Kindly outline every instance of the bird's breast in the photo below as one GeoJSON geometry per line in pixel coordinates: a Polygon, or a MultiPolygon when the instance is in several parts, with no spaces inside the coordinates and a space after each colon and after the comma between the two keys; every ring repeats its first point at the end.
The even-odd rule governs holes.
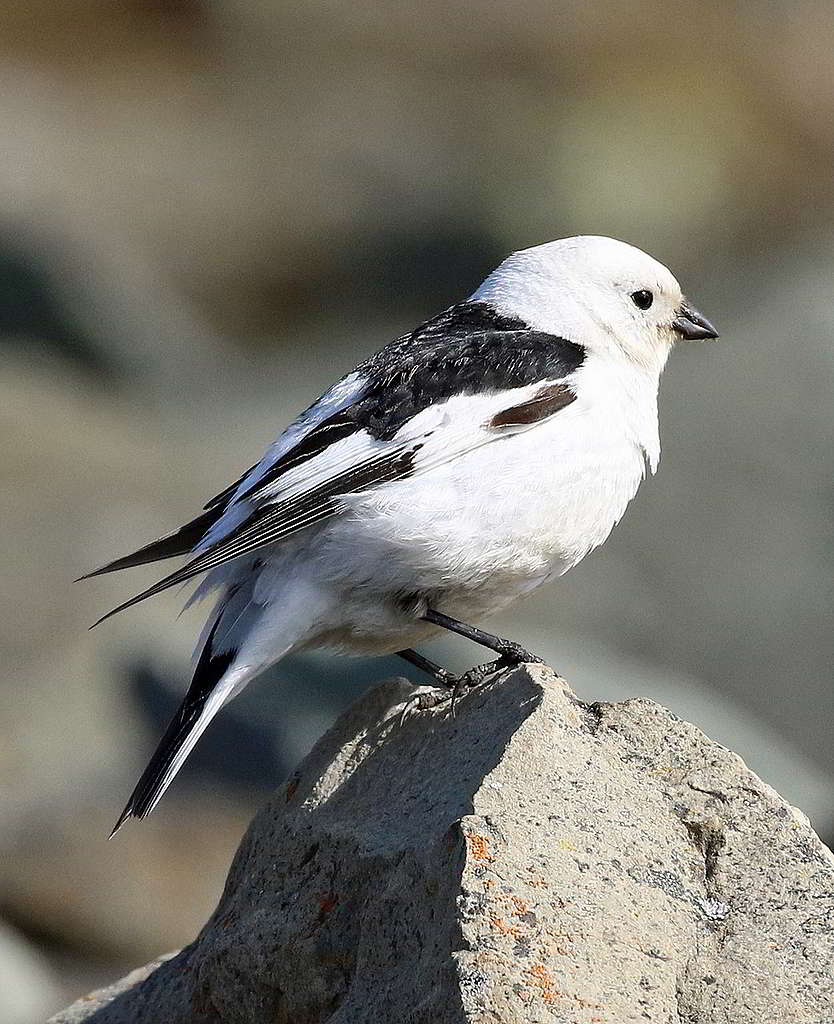
{"type": "Polygon", "coordinates": [[[491,442],[409,479],[390,483],[352,499],[351,513],[338,526],[340,548],[357,552],[366,566],[380,564],[392,580],[401,576],[415,586],[428,589],[439,586],[481,587],[544,579],[569,569],[594,547],[603,542],[636,491],[645,469],[641,450],[620,431],[592,416],[577,403],[553,417],[553,421],[491,442]]]}

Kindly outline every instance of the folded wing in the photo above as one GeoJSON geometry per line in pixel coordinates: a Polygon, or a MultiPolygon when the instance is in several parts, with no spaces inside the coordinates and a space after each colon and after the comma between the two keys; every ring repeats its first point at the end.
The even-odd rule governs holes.
{"type": "Polygon", "coordinates": [[[178,555],[194,554],[190,562],[104,616],[100,621],[145,599],[264,546],[273,544],[344,511],[344,496],[427,471],[484,444],[547,420],[575,399],[568,380],[582,364],[584,351],[572,342],[527,328],[523,323],[503,317],[482,302],[457,305],[385,348],[329,390],[282,434],[260,462],[206,505],[203,513],[173,533],[94,571],[91,576],[178,555]]]}

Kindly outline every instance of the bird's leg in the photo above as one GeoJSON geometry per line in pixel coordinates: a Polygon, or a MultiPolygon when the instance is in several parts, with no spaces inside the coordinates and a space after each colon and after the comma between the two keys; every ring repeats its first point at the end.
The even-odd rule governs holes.
{"type": "Polygon", "coordinates": [[[457,684],[458,677],[441,666],[420,654],[412,649],[405,649],[395,653],[401,658],[432,677],[440,686],[451,689],[457,684]]]}
{"type": "Polygon", "coordinates": [[[418,695],[406,704],[401,716],[401,724],[414,712],[434,708],[449,701],[454,715],[455,703],[462,692],[480,684],[488,677],[501,669],[525,662],[541,663],[542,659],[528,651],[516,643],[493,635],[429,608],[422,617],[427,621],[465,637],[496,652],[500,656],[493,661],[475,667],[458,677],[410,648],[397,652],[398,656],[430,675],[443,688],[418,695]]]}
{"type": "Polygon", "coordinates": [[[415,711],[429,710],[451,700],[451,710],[454,714],[455,702],[461,690],[470,684],[462,677],[456,675],[412,649],[405,649],[396,653],[397,655],[429,675],[439,684],[439,689],[419,694],[407,703],[401,715],[401,724],[415,711]]]}
{"type": "MultiPolygon", "coordinates": [[[[422,617],[427,621],[460,635],[496,652],[500,657],[495,661],[472,670],[473,675],[480,676],[479,681],[491,671],[526,662],[541,663],[542,659],[528,651],[515,642],[499,637],[463,623],[447,615],[428,608],[422,617]]],[[[461,678],[466,679],[470,673],[461,678]]],[[[473,680],[469,685],[475,685],[473,680]]]]}

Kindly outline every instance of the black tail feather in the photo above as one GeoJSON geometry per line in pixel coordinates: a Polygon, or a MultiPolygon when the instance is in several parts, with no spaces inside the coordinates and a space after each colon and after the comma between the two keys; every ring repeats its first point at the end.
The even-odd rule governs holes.
{"type": "Polygon", "coordinates": [[[112,838],[128,817],[142,818],[147,815],[159,790],[166,771],[170,766],[176,754],[185,741],[205,702],[204,700],[192,704],[186,699],[181,705],[158,745],[149,763],[142,774],[110,835],[112,838]]]}
{"type": "Polygon", "coordinates": [[[208,698],[233,661],[237,653],[234,649],[213,655],[211,651],[214,634],[220,621],[219,616],[204,645],[187,694],[159,743],[150,761],[142,774],[110,835],[111,839],[129,817],[142,818],[150,813],[163,786],[165,775],[200,717],[208,698]]]}

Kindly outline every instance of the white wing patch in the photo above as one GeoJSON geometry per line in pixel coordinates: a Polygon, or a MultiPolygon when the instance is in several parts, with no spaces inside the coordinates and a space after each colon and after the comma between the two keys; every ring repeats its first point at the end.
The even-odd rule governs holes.
{"type": "Polygon", "coordinates": [[[303,412],[269,447],[261,460],[240,482],[229,502],[226,511],[212,527],[195,548],[195,553],[206,551],[233,533],[252,513],[255,505],[249,500],[239,501],[240,495],[248,491],[271,469],[311,432],[330,417],[346,409],[360,399],[366,386],[365,379],[355,371],[346,376],[322,395],[320,399],[303,412]]]}
{"type": "Polygon", "coordinates": [[[276,440],[269,448],[254,470],[243,479],[233,498],[250,488],[271,468],[316,427],[332,416],[346,409],[360,399],[366,387],[366,382],[358,372],[354,371],[346,376],[322,395],[320,399],[299,416],[276,440]]]}

